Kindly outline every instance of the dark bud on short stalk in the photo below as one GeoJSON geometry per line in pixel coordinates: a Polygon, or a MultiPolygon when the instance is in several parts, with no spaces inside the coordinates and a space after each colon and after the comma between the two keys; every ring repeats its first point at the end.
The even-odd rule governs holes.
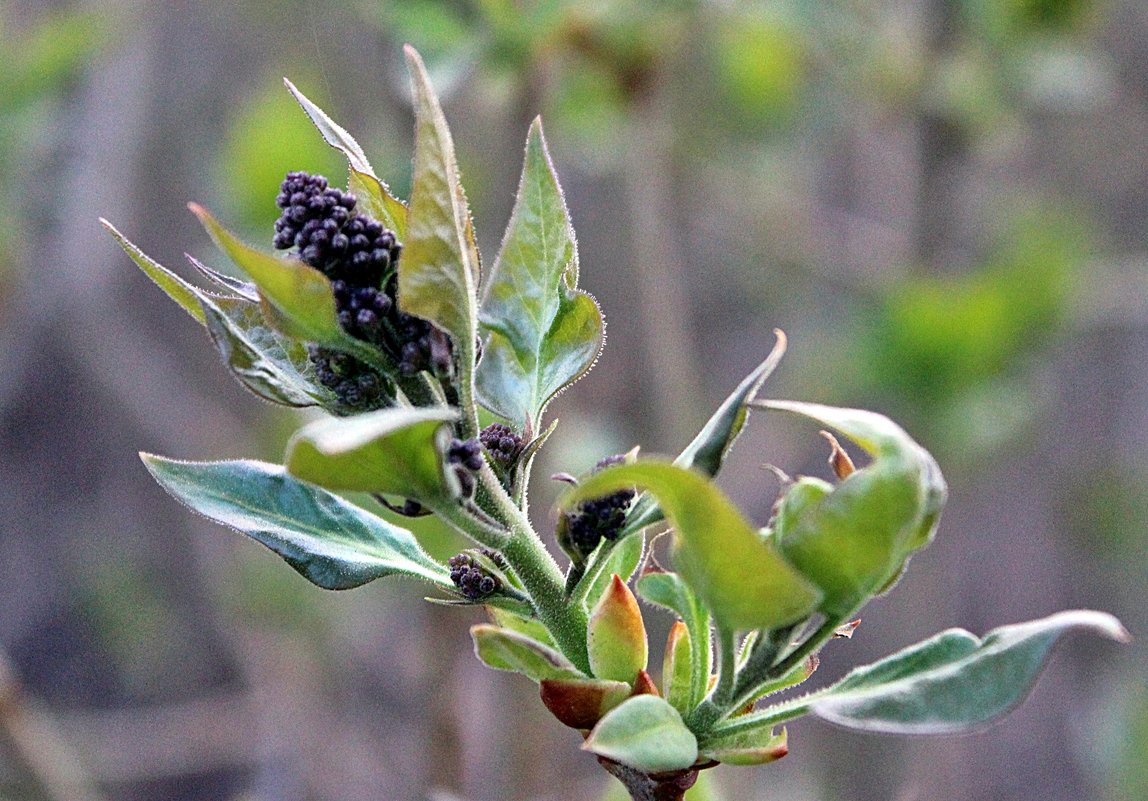
{"type": "Polygon", "coordinates": [[[461,594],[470,601],[478,602],[490,596],[502,588],[502,581],[482,565],[479,561],[469,554],[462,553],[449,558],[450,578],[461,594]]]}
{"type": "MultiPolygon", "coordinates": [[[[583,502],[576,509],[563,513],[558,522],[557,537],[560,545],[576,564],[581,564],[595,549],[603,539],[613,541],[625,525],[626,515],[636,494],[634,490],[627,489],[599,498],[583,502]]],[[[597,463],[593,472],[597,472],[612,465],[624,463],[630,458],[628,454],[619,454],[604,458],[597,463]]]]}
{"type": "Polygon", "coordinates": [[[447,450],[447,461],[452,468],[459,483],[461,496],[467,499],[473,495],[476,483],[475,475],[482,467],[485,462],[482,453],[482,446],[478,439],[460,440],[456,438],[451,440],[447,450]]]}

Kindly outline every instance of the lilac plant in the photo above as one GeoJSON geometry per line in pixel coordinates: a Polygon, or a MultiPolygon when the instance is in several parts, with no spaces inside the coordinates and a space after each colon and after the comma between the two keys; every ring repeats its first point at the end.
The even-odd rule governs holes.
{"type": "Polygon", "coordinates": [[[450,605],[483,608],[489,620],[471,628],[476,656],[491,668],[519,672],[538,684],[540,699],[560,722],[585,734],[584,747],[638,799],[678,800],[705,767],[764,764],[788,753],[786,722],[809,713],[858,730],[927,734],[963,731],[997,718],[1025,697],[1060,634],[1081,628],[1123,640],[1120,622],[1103,612],[1073,611],[993,630],[983,638],[950,629],[805,695],[776,695],[809,680],[828,641],[850,635],[858,609],[896,584],[913,554],[933,540],[947,489],[934,458],[889,419],[868,411],[758,398],[759,391],[785,350],[784,336],[674,460],[607,455],[587,476],[562,475],[572,486],[560,497],[554,534],[537,531],[528,516],[528,490],[536,455],[555,428],[544,416],[549,400],[591,369],[604,343],[602,314],[593,297],[579,289],[576,239],[539,121],[530,126],[517,200],[498,256],[485,281],[447,125],[418,54],[408,48],[416,124],[414,170],[410,201],[396,199],[350,135],[288,83],[324,139],[348,158],[349,186],[336,189],[323,177],[292,171],[282,183],[271,253],[244,244],[199,205],[190,206],[214,240],[249,280],[231,278],[191,260],[213,287],[201,289],[149,258],[108,223],[104,224],[142,270],[203,327],[239,383],[266,401],[329,413],[293,434],[282,465],[254,461],[188,462],[143,453],[143,462],[163,488],[194,511],[256,539],[319,587],[340,591],[393,575],[420,579],[450,605]],[[713,482],[754,409],[799,415],[843,437],[869,458],[859,469],[830,433],[834,482],[805,477],[788,482],[764,528],[754,525],[713,482]],[[399,516],[435,515],[473,545],[444,564],[428,555],[410,531],[343,496],[365,492],[399,516]],[[652,668],[640,599],[675,616],[658,670],[652,668]],[[669,531],[666,567],[649,556],[647,536],[669,531]],[[548,538],[569,557],[565,571],[546,546],[548,538]],[[480,413],[498,419],[483,428],[480,413]]]}

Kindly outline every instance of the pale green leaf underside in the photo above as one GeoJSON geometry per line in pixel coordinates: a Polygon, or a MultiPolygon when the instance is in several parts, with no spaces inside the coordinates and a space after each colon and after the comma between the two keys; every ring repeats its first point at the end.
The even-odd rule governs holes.
{"type": "MultiPolygon", "coordinates": [[[[108,222],[103,220],[104,225],[142,271],[194,319],[206,328],[224,362],[241,384],[258,396],[271,402],[294,407],[321,405],[331,395],[307,376],[307,358],[302,346],[285,340],[268,326],[259,304],[244,297],[230,297],[207,292],[186,281],[172,271],[150,258],[108,222]]],[[[195,266],[222,286],[237,291],[246,291],[245,284],[214,272],[192,259],[195,266]]]]}
{"type": "Polygon", "coordinates": [[[656,773],[689,768],[698,757],[697,739],[684,724],[678,712],[664,699],[651,695],[640,695],[628,699],[607,713],[596,725],[583,745],[583,749],[648,773],[656,773]]]}
{"type": "Polygon", "coordinates": [[[523,633],[487,624],[481,624],[471,627],[471,633],[475,646],[475,653],[482,662],[491,668],[521,673],[536,682],[553,679],[573,679],[586,678],[561,653],[523,633]]]}
{"type": "Polygon", "coordinates": [[[1074,630],[1090,631],[1120,641],[1129,637],[1117,619],[1107,613],[1078,610],[1062,612],[1043,619],[997,628],[980,640],[963,630],[951,630],[866,667],[853,671],[835,686],[817,694],[809,709],[816,715],[844,726],[871,731],[913,734],[955,733],[975,728],[1004,715],[1025,698],[1043,668],[1052,647],[1061,635],[1074,630]]]}
{"type": "Polygon", "coordinates": [[[1088,631],[1122,642],[1130,639],[1127,632],[1117,619],[1108,613],[1074,609],[1029,622],[1005,626],[990,631],[982,640],[962,629],[950,629],[867,666],[856,668],[834,685],[808,695],[773,705],[742,717],[731,719],[715,728],[706,741],[756,731],[810,713],[846,727],[870,731],[906,734],[951,734],[977,729],[1004,715],[1025,699],[1044,667],[1051,650],[1060,636],[1071,631],[1088,631]]]}
{"type": "Polygon", "coordinates": [[[674,528],[676,566],[679,572],[711,611],[716,622],[730,630],[773,628],[798,621],[815,609],[821,594],[766,541],[723,493],[702,474],[666,462],[642,461],[632,464],[609,467],[585,481],[560,499],[561,508],[571,509],[576,503],[631,487],[652,493],[674,528]]]}
{"type": "Polygon", "coordinates": [[[348,589],[388,575],[407,575],[444,587],[453,587],[446,569],[432,560],[418,545],[412,534],[324,490],[295,480],[280,466],[245,460],[218,462],[182,462],[147,454],[140,455],[152,475],[171,495],[197,513],[255,539],[283,557],[295,569],[318,586],[328,589],[348,589]]]}
{"type": "Polygon", "coordinates": [[[206,327],[219,353],[233,374],[246,388],[267,401],[292,407],[304,407],[320,405],[331,399],[329,392],[314,384],[304,373],[306,361],[305,351],[295,343],[285,342],[264,323],[259,305],[240,299],[212,299],[201,297],[206,327]]]}
{"type": "Polygon", "coordinates": [[[346,418],[329,418],[316,421],[300,429],[288,443],[285,462],[290,474],[335,491],[356,491],[387,494],[434,503],[451,496],[441,463],[439,439],[445,426],[457,419],[457,412],[446,407],[422,408],[397,407],[361,414],[346,418]]]}
{"type": "Polygon", "coordinates": [[[536,119],[531,127],[516,202],[481,310],[480,321],[490,335],[477,377],[478,390],[485,405],[522,429],[537,430],[547,401],[591,368],[603,344],[603,323],[600,310],[593,298],[577,290],[578,258],[575,237],[558,179],[548,152],[540,121],[536,119]]]}

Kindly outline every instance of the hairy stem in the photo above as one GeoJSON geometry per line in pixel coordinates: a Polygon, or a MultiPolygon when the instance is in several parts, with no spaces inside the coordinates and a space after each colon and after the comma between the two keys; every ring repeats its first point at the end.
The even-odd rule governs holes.
{"type": "Polygon", "coordinates": [[[534,605],[540,620],[547,628],[564,654],[581,670],[590,675],[586,640],[587,616],[581,605],[567,602],[565,590],[565,580],[560,569],[523,512],[508,495],[490,466],[485,464],[479,474],[480,480],[496,507],[497,512],[510,528],[512,533],[501,549],[503,555],[519,577],[534,605]]]}

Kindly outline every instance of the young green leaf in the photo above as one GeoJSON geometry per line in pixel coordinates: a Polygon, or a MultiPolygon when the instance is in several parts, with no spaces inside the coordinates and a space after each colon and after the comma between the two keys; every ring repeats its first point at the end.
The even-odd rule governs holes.
{"type": "Polygon", "coordinates": [[[628,699],[605,715],[593,729],[583,745],[583,749],[648,773],[658,773],[689,768],[698,757],[697,740],[683,722],[678,712],[664,699],[651,695],[639,695],[628,699]]]}
{"type": "Polygon", "coordinates": [[[675,620],[670,630],[664,652],[662,679],[662,692],[667,701],[681,714],[687,714],[695,705],[693,701],[691,676],[693,669],[691,638],[688,627],[680,620],[675,620]]]}
{"type": "Polygon", "coordinates": [[[552,397],[587,372],[599,355],[605,337],[600,309],[591,296],[577,290],[578,256],[574,233],[554,166],[551,161],[539,118],[531,127],[516,201],[482,306],[480,320],[489,337],[477,375],[477,388],[484,405],[522,429],[538,430],[543,411],[552,397]]]}
{"type": "MultiPolygon", "coordinates": [[[[726,457],[747,421],[751,409],[748,405],[779,363],[787,348],[787,338],[780,329],[774,329],[777,340],[768,357],[751,372],[723,402],[696,436],[674,461],[677,466],[691,467],[709,476],[717,476],[726,457]]],[[[620,538],[663,519],[663,515],[653,498],[647,495],[640,498],[627,516],[626,524],[619,536],[620,538]]]]}
{"type": "Polygon", "coordinates": [[[300,429],[287,444],[286,468],[292,475],[332,490],[369,492],[409,498],[432,505],[453,496],[442,463],[442,437],[449,438],[448,424],[458,418],[455,411],[445,407],[417,409],[398,406],[345,418],[329,418],[316,421],[300,429]]]}
{"type": "Polygon", "coordinates": [[[324,111],[311,101],[290,81],[285,78],[284,83],[317,128],[327,144],[343,153],[348,161],[350,171],[349,190],[358,197],[362,210],[391,230],[401,239],[405,235],[406,221],[406,206],[391,194],[387,186],[376,175],[359,143],[344,129],[332,120],[324,111]]]}
{"type": "Polygon", "coordinates": [[[260,296],[275,313],[275,322],[285,334],[302,340],[335,346],[342,346],[354,341],[344,333],[337,320],[335,301],[329,280],[320,272],[296,259],[282,259],[251,248],[221,226],[208,211],[197,204],[188,204],[191,211],[198,217],[213,240],[253,281],[260,290],[260,296]]]}
{"type": "Polygon", "coordinates": [[[200,305],[201,290],[189,283],[167,268],[152,259],[120,232],[106,219],[100,218],[100,222],[116,240],[119,245],[150,279],[193,318],[202,325],[205,325],[204,313],[200,305]]]}
{"type": "Polygon", "coordinates": [[[634,486],[653,494],[674,528],[675,558],[679,572],[712,613],[719,625],[731,630],[773,628],[800,620],[815,609],[820,598],[817,588],[791,567],[771,543],[767,542],[713,483],[697,472],[665,462],[641,461],[633,464],[612,466],[590,477],[562,497],[559,504],[566,510],[578,503],[634,486]]]}
{"type": "Polygon", "coordinates": [[[478,429],[473,406],[475,351],[477,332],[477,290],[480,267],[468,205],[459,180],[453,144],[445,119],[420,57],[409,45],[406,49],[416,121],[414,169],[407,233],[403,255],[398,267],[399,301],[402,310],[430,321],[452,336],[458,360],[460,399],[469,428],[478,429]]]}
{"type": "Polygon", "coordinates": [[[584,599],[588,606],[596,603],[610,585],[614,573],[628,582],[640,564],[645,551],[645,542],[643,537],[630,537],[624,540],[613,542],[604,539],[599,548],[592,555],[585,573],[570,596],[584,599]]]}
{"type": "Polygon", "coordinates": [[[1059,613],[1039,620],[997,628],[980,640],[962,630],[945,631],[925,643],[903,650],[872,665],[854,670],[836,685],[816,694],[810,701],[810,712],[846,727],[872,731],[913,734],[937,734],[958,732],[976,728],[1005,714],[1025,698],[1045,665],[1050,650],[1061,635],[1074,630],[1090,631],[1120,641],[1128,641],[1128,634],[1116,618],[1106,613],[1080,610],[1059,613]]]}
{"type": "Polygon", "coordinates": [[[765,401],[761,407],[798,413],[834,428],[856,442],[874,458],[869,465],[852,473],[828,493],[825,485],[808,482],[796,486],[792,501],[783,497],[773,536],[784,556],[824,592],[821,611],[831,618],[844,618],[872,596],[893,586],[912,553],[931,541],[946,497],[946,486],[934,459],[891,420],[873,412],[793,402],[765,401]]]}
{"type": "Polygon", "coordinates": [[[586,678],[561,653],[524,634],[487,624],[478,624],[470,629],[475,646],[475,653],[482,662],[491,668],[521,673],[536,682],[552,679],[573,679],[586,678]]]}
{"type": "Polygon", "coordinates": [[[646,669],[648,656],[648,641],[643,619],[636,599],[625,583],[616,574],[611,576],[611,582],[590,615],[587,632],[587,645],[591,668],[595,677],[609,680],[633,682],[639,671],[646,669]]]}
{"type": "Polygon", "coordinates": [[[709,612],[698,597],[677,574],[663,571],[651,571],[643,574],[636,584],[639,595],[646,601],[676,613],[687,628],[690,636],[691,655],[690,684],[688,691],[688,709],[693,709],[703,700],[712,668],[712,639],[709,612]]]}
{"type": "Polygon", "coordinates": [[[255,539],[285,559],[295,569],[314,584],[326,589],[348,589],[388,575],[407,575],[445,588],[453,586],[445,568],[432,560],[418,545],[412,534],[320,488],[296,481],[279,466],[248,460],[200,463],[177,461],[142,453],[141,458],[157,482],[171,495],[197,513],[255,539]]]}

